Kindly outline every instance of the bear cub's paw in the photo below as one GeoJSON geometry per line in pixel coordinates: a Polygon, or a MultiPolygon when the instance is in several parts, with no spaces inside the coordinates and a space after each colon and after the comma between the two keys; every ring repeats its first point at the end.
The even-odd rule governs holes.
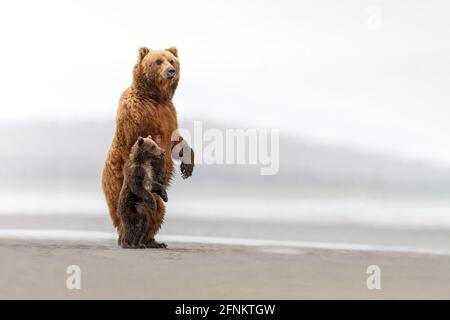
{"type": "Polygon", "coordinates": [[[146,241],[145,247],[148,248],[167,248],[167,244],[160,242],[154,241],[156,240],[152,240],[147,242],[146,241]]]}
{"type": "Polygon", "coordinates": [[[164,202],[168,202],[168,198],[167,193],[163,188],[161,191],[161,194],[160,195],[164,202]]]}

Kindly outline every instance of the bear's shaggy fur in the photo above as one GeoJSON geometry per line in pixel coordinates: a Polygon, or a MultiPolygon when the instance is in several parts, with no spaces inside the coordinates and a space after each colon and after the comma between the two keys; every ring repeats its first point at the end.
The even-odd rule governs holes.
{"type": "MultiPolygon", "coordinates": [[[[150,226],[147,211],[157,209],[156,202],[151,192],[159,195],[166,203],[168,199],[166,192],[163,186],[157,182],[158,177],[165,174],[159,170],[164,170],[164,151],[150,136],[146,138],[139,137],[137,141],[132,147],[130,155],[123,168],[124,178],[123,185],[119,196],[118,207],[118,215],[121,220],[123,228],[123,238],[119,240],[119,245],[125,248],[129,248],[146,247],[145,242],[148,230],[150,226]]],[[[165,247],[166,245],[161,243],[160,246],[165,247]]]]}
{"type": "MultiPolygon", "coordinates": [[[[166,166],[166,175],[163,185],[167,187],[173,174],[172,148],[180,142],[184,143],[183,149],[174,156],[184,156],[189,153],[190,159],[182,161],[180,167],[183,178],[191,176],[194,165],[194,154],[181,137],[176,134],[177,126],[177,117],[175,108],[172,102],[172,98],[178,85],[180,65],[179,65],[177,49],[173,47],[164,50],[156,51],[143,47],[139,49],[138,60],[134,67],[132,84],[125,90],[120,99],[116,117],[116,131],[105,162],[102,177],[102,186],[109,209],[110,214],[113,224],[117,228],[120,238],[123,232],[121,223],[117,213],[118,200],[123,181],[123,167],[128,158],[130,149],[140,135],[144,137],[149,135],[161,137],[161,147],[166,150],[165,156],[166,166]],[[183,150],[188,151],[183,155],[183,150]]],[[[165,211],[164,205],[160,197],[156,197],[157,209],[148,211],[151,226],[147,235],[147,245],[151,246],[156,243],[154,237],[163,222],[165,211]]]]}

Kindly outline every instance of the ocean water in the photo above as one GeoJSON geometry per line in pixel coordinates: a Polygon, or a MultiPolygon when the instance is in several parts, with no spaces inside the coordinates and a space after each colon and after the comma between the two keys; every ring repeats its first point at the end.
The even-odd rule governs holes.
{"type": "MultiPolygon", "coordinates": [[[[251,246],[284,252],[306,248],[360,251],[406,252],[418,254],[439,254],[450,255],[450,203],[443,200],[422,200],[407,198],[346,196],[304,195],[295,197],[275,195],[261,196],[245,194],[237,195],[208,193],[179,191],[175,187],[167,204],[166,221],[158,235],[159,240],[171,242],[187,242],[251,246]]],[[[103,195],[98,189],[54,190],[44,189],[0,191],[0,239],[26,239],[40,241],[98,241],[115,245],[116,233],[111,223],[103,195]]]]}

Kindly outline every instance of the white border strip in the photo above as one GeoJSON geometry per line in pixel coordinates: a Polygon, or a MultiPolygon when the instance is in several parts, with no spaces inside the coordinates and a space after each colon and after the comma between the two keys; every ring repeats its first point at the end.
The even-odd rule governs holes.
{"type": "MultiPolygon", "coordinates": [[[[233,238],[197,236],[181,235],[162,235],[157,238],[163,241],[171,242],[190,243],[245,246],[256,247],[284,247],[308,249],[342,250],[347,251],[374,252],[405,253],[421,254],[440,255],[450,255],[450,250],[432,248],[405,246],[394,246],[346,243],[320,242],[296,241],[271,240],[259,239],[233,238]]],[[[0,229],[0,239],[40,240],[90,241],[113,240],[117,240],[117,235],[113,232],[88,231],[80,230],[44,229],[40,230],[20,229],[0,229]]]]}

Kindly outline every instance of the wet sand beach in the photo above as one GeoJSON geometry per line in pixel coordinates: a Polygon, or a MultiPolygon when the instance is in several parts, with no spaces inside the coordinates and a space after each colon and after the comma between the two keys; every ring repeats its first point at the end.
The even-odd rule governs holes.
{"type": "Polygon", "coordinates": [[[322,299],[435,299],[450,298],[450,256],[405,253],[352,251],[269,246],[248,246],[169,242],[169,249],[147,250],[119,249],[113,239],[99,240],[56,240],[10,239],[2,238],[0,244],[0,255],[2,259],[0,266],[0,299],[311,299],[315,298],[322,299]],[[368,266],[376,264],[381,268],[381,290],[369,290],[366,285],[368,266]],[[78,265],[81,270],[81,290],[69,290],[66,286],[68,265],[78,265]]]}

